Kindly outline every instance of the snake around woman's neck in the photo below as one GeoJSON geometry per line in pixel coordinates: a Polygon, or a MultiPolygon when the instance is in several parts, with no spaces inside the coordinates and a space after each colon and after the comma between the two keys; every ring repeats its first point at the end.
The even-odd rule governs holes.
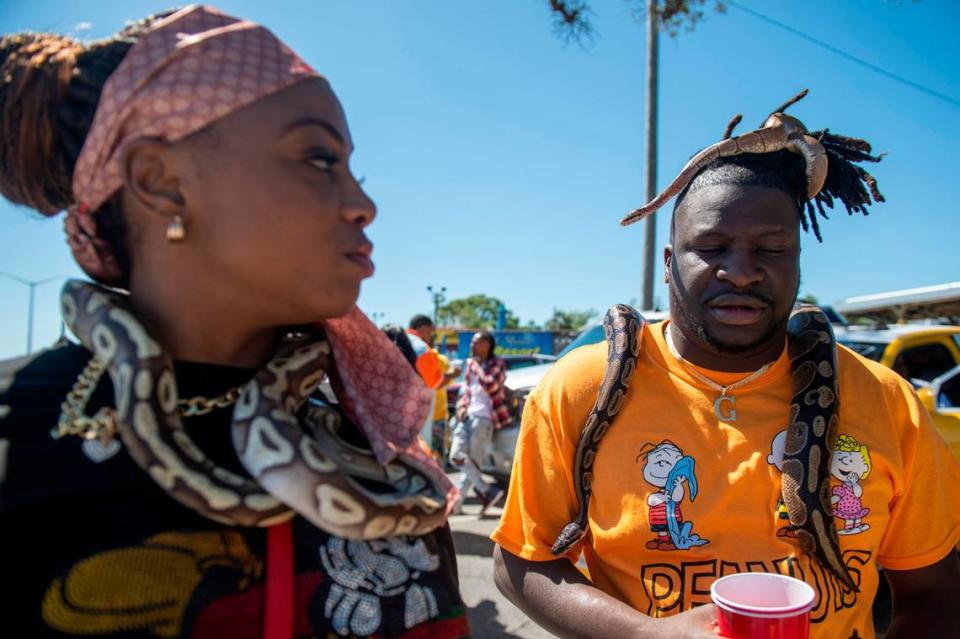
{"type": "MultiPolygon", "coordinates": [[[[836,343],[829,320],[818,307],[804,306],[795,310],[788,321],[787,336],[792,383],[781,491],[795,536],[804,551],[813,556],[845,586],[853,590],[859,589],[842,559],[838,536],[830,515],[829,442],[836,434],[839,406],[839,395],[836,359],[836,343]]],[[[554,555],[562,555],[584,537],[588,530],[588,511],[592,488],[592,470],[600,443],[621,411],[639,356],[645,320],[635,309],[623,304],[610,307],[603,321],[608,351],[607,363],[596,400],[579,438],[574,460],[574,488],[579,506],[575,519],[561,530],[551,550],[554,555]]]]}
{"type": "Polygon", "coordinates": [[[337,435],[340,414],[321,404],[305,405],[326,373],[336,373],[329,343],[317,334],[281,346],[275,356],[243,388],[233,414],[233,442],[239,458],[250,477],[242,476],[214,463],[189,437],[177,412],[177,387],[171,358],[135,317],[124,294],[79,281],[67,281],[62,294],[63,320],[85,347],[106,364],[114,387],[117,428],[123,444],[136,463],[171,497],[210,519],[230,525],[267,526],[287,520],[297,513],[328,533],[350,539],[369,539],[401,534],[423,535],[445,522],[446,489],[415,460],[401,453],[386,465],[379,464],[371,450],[349,444],[337,435]]]}

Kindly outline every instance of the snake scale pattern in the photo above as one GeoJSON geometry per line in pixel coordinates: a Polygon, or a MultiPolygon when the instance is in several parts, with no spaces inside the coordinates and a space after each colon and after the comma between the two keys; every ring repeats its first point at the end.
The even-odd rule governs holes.
{"type": "Polygon", "coordinates": [[[250,477],[241,476],[215,464],[189,437],[178,414],[176,382],[171,358],[148,333],[128,307],[125,295],[80,281],[68,281],[62,292],[63,320],[85,346],[106,364],[114,386],[117,428],[123,444],[136,463],[173,498],[210,519],[233,526],[269,526],[286,520],[298,513],[326,532],[349,539],[371,539],[400,534],[422,535],[442,525],[445,520],[445,489],[411,458],[401,455],[383,467],[369,449],[353,446],[337,436],[340,414],[310,399],[324,375],[334,367],[329,343],[315,335],[303,340],[284,343],[271,361],[245,386],[234,410],[232,431],[235,449],[250,477]]]}
{"type": "MultiPolygon", "coordinates": [[[[836,344],[829,320],[818,307],[804,306],[794,311],[788,322],[788,354],[791,368],[792,390],[782,482],[782,494],[801,547],[850,589],[857,590],[854,580],[842,561],[838,538],[830,511],[829,442],[836,433],[839,403],[836,358],[836,344]]],[[[574,460],[574,487],[579,506],[576,518],[562,529],[551,549],[553,555],[562,555],[586,535],[593,465],[600,442],[621,409],[638,359],[645,320],[636,310],[626,305],[616,305],[608,310],[603,322],[608,349],[608,359],[596,401],[581,432],[574,460]]]]}
{"type": "Polygon", "coordinates": [[[794,311],[788,322],[788,354],[791,365],[792,391],[782,477],[782,494],[791,523],[805,552],[814,556],[848,588],[859,590],[843,561],[830,507],[830,442],[836,438],[839,410],[839,396],[836,343],[829,319],[818,307],[806,306],[794,311]]]}
{"type": "Polygon", "coordinates": [[[576,452],[574,468],[574,487],[580,507],[575,519],[564,527],[550,550],[555,556],[566,552],[586,534],[589,501],[591,493],[592,469],[600,441],[612,425],[624,403],[626,393],[635,369],[640,350],[642,334],[645,321],[637,311],[628,305],[619,304],[610,308],[605,315],[603,325],[608,351],[607,362],[597,398],[581,433],[576,452]]]}

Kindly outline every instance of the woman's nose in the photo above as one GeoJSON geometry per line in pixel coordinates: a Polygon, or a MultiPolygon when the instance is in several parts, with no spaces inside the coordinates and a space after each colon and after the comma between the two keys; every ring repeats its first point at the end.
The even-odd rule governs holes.
{"type": "Polygon", "coordinates": [[[376,206],[372,199],[368,196],[358,181],[354,178],[353,183],[353,187],[345,199],[343,210],[345,218],[350,222],[357,224],[362,227],[369,225],[373,221],[376,216],[377,212],[376,206]]]}

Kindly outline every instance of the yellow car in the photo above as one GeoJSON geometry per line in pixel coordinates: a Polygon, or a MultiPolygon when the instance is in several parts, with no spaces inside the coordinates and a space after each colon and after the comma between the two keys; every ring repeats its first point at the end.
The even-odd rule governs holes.
{"type": "Polygon", "coordinates": [[[836,328],[836,334],[838,341],[862,355],[889,367],[911,382],[917,390],[919,397],[932,416],[935,425],[950,447],[956,457],[960,460],[960,326],[926,325],[907,325],[894,325],[884,329],[836,328]]]}
{"type": "Polygon", "coordinates": [[[956,457],[960,460],[960,365],[934,380],[929,387],[925,387],[918,390],[918,394],[925,407],[932,415],[935,425],[950,447],[956,457]]]}

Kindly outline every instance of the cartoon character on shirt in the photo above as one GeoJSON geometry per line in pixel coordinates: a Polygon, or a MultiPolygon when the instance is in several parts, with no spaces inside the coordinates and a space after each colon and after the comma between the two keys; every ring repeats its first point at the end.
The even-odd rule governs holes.
{"type": "MultiPolygon", "coordinates": [[[[778,524],[784,524],[778,528],[776,534],[779,537],[789,537],[793,538],[797,537],[797,527],[792,525],[789,520],[789,513],[784,501],[782,494],[779,494],[775,508],[778,524]]],[[[782,473],[783,467],[787,434],[786,429],[777,433],[771,444],[771,451],[767,458],[767,462],[775,467],[782,473]]]]}
{"type": "Polygon", "coordinates": [[[863,506],[861,500],[863,489],[860,482],[868,477],[872,469],[868,448],[853,437],[841,434],[836,439],[831,460],[831,473],[840,483],[832,487],[831,496],[832,514],[843,521],[843,527],[838,530],[838,534],[845,535],[857,534],[869,529],[870,525],[862,521],[871,510],[863,506]]]}
{"type": "Polygon", "coordinates": [[[653,550],[669,550],[685,549],[710,543],[696,534],[692,534],[693,522],[684,521],[680,507],[689,486],[689,497],[691,502],[695,500],[698,491],[694,458],[685,455],[677,445],[667,439],[657,444],[647,443],[642,448],[636,461],[644,460],[643,473],[644,480],[659,489],[647,497],[649,529],[657,535],[646,543],[646,548],[653,550]]]}

